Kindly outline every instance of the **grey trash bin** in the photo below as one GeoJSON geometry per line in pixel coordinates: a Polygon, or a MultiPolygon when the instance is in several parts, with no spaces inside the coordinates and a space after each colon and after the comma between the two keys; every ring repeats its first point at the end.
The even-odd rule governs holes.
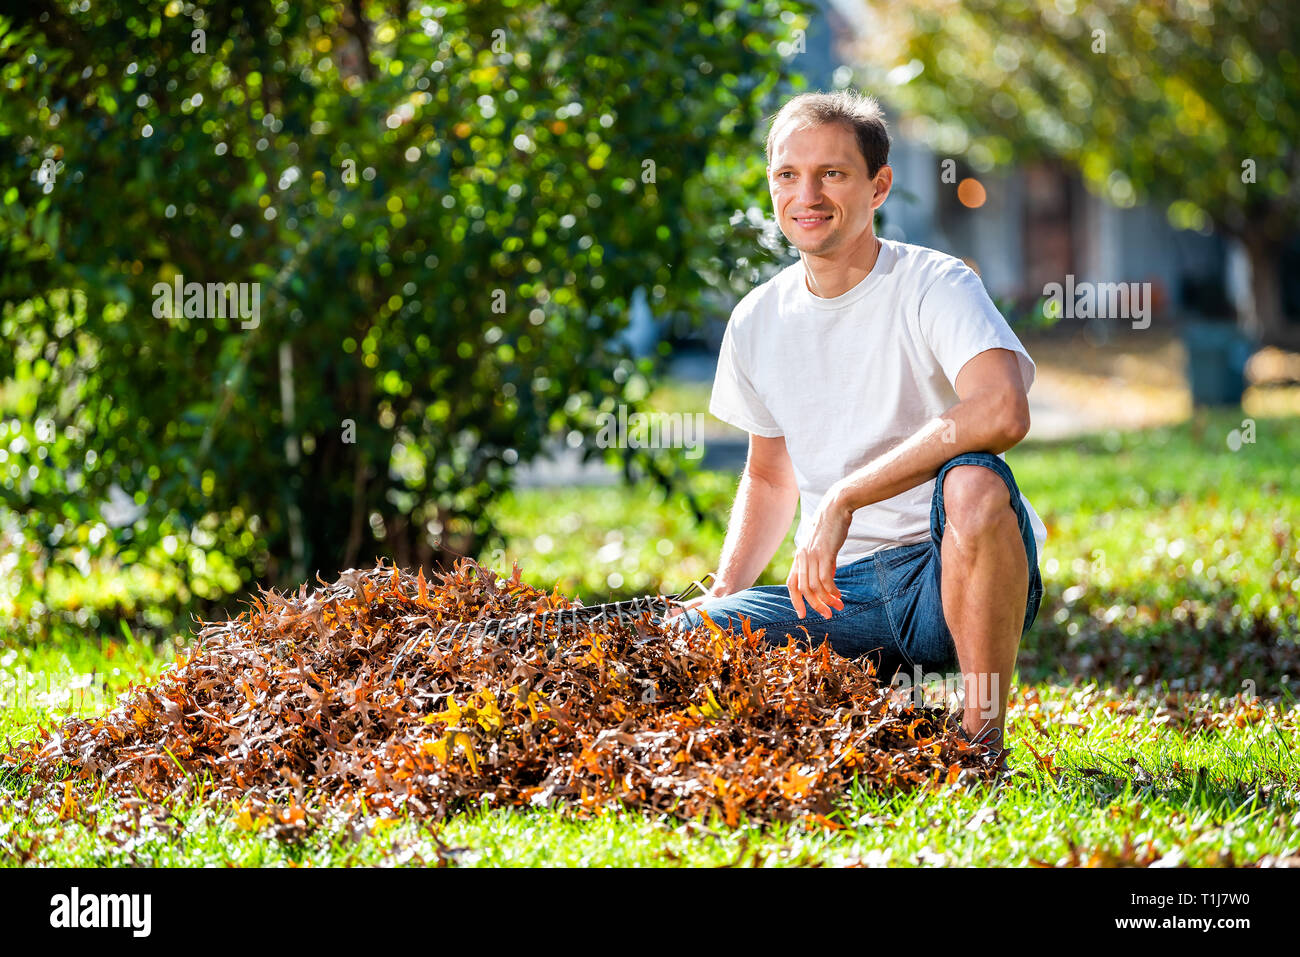
{"type": "Polygon", "coordinates": [[[1181,326],[1182,337],[1187,351],[1188,375],[1194,404],[1202,406],[1240,405],[1246,387],[1245,372],[1246,364],[1255,349],[1255,342],[1229,321],[1186,320],[1181,326]]]}

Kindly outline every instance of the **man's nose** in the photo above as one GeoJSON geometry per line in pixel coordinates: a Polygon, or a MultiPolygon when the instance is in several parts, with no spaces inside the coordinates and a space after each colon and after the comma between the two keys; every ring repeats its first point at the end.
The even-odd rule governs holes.
{"type": "Polygon", "coordinates": [[[818,179],[814,177],[801,179],[797,192],[797,199],[803,207],[812,207],[819,203],[821,196],[821,187],[818,179]]]}

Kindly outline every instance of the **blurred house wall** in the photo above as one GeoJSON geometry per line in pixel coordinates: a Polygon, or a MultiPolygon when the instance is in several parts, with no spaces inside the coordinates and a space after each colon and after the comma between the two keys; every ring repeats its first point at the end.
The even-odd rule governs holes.
{"type": "MultiPolygon", "coordinates": [[[[1153,282],[1164,303],[1177,306],[1184,278],[1218,277],[1229,283],[1229,245],[1220,237],[1173,229],[1159,208],[1143,205],[1122,209],[1087,191],[1078,176],[1064,170],[1020,165],[987,173],[959,172],[958,179],[973,174],[986,189],[987,201],[976,212],[956,203],[955,184],[941,181],[943,157],[901,132],[900,117],[891,115],[895,192],[883,210],[885,236],[932,247],[975,263],[992,295],[1023,301],[1037,299],[1045,281],[1060,281],[1071,272],[1079,282],[1153,282]]],[[[813,17],[807,32],[808,50],[795,63],[808,77],[810,89],[831,89],[838,69],[852,66],[840,60],[838,50],[849,49],[858,31],[870,29],[860,4],[851,0],[817,0],[821,14],[813,17]]]]}

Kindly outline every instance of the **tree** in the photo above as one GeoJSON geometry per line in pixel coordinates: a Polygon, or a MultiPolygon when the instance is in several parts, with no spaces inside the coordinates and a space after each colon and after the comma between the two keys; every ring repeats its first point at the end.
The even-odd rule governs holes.
{"type": "Polygon", "coordinates": [[[1051,154],[1077,167],[1088,186],[1124,208],[1148,197],[1166,204],[1170,224],[1185,229],[1215,228],[1242,241],[1251,263],[1253,307],[1243,319],[1246,329],[1266,342],[1294,345],[1298,337],[1283,313],[1279,267],[1281,253],[1300,219],[1300,57],[1300,8],[1284,0],[1109,0],[1077,6],[1073,0],[922,0],[904,5],[873,5],[880,20],[868,43],[868,57],[896,70],[891,96],[912,113],[936,121],[927,128],[932,141],[992,164],[1051,154]]]}
{"type": "MultiPolygon", "coordinates": [[[[597,412],[636,404],[651,363],[635,363],[615,341],[637,286],[659,313],[696,311],[748,251],[727,223],[763,175],[755,136],[771,97],[789,83],[777,45],[798,22],[785,0],[711,0],[659,7],[632,0],[417,4],[364,2],[208,5],[122,1],[113,7],[38,3],[23,22],[0,20],[0,152],[14,160],[0,168],[0,327],[15,348],[0,357],[0,376],[21,414],[9,425],[24,436],[0,467],[4,502],[40,525],[93,526],[115,486],[128,492],[139,514],[115,535],[126,561],[163,536],[218,542],[242,573],[293,582],[387,554],[412,567],[473,550],[494,533],[484,505],[509,487],[512,467],[539,454],[546,436],[591,430],[597,412]]],[[[639,469],[672,482],[672,464],[640,452],[639,469]]]]}

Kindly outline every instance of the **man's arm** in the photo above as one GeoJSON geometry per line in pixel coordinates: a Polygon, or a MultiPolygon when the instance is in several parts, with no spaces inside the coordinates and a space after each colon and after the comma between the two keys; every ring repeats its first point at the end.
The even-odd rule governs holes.
{"type": "Polygon", "coordinates": [[[945,461],[966,451],[1004,452],[1026,436],[1030,423],[1028,400],[1020,374],[1017,354],[1007,349],[990,349],[976,355],[962,367],[953,385],[960,401],[894,448],[871,461],[830,488],[820,504],[807,545],[796,554],[787,583],[797,615],[804,617],[804,600],[824,617],[831,616],[831,606],[842,610],[843,604],[834,582],[835,560],[846,538],[853,511],[897,495],[935,477],[945,461]]]}
{"type": "Polygon", "coordinates": [[[784,437],[769,438],[751,433],[747,459],[736,494],[714,583],[706,595],[686,604],[692,608],[707,598],[719,597],[741,591],[751,586],[766,567],[788,533],[799,499],[799,491],[784,437]]]}

